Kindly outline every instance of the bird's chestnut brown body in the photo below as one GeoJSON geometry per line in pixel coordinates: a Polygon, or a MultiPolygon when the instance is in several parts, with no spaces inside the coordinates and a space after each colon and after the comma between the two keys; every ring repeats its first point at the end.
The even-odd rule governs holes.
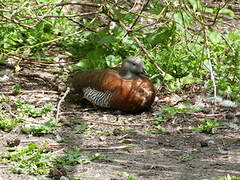
{"type": "Polygon", "coordinates": [[[71,82],[73,88],[78,91],[83,92],[85,98],[94,104],[100,106],[118,110],[126,112],[138,112],[147,109],[151,106],[154,101],[156,93],[153,85],[149,79],[145,76],[141,74],[137,74],[134,78],[124,78],[124,76],[120,76],[121,68],[108,68],[108,69],[88,71],[82,71],[74,73],[70,79],[70,84],[71,82]]]}

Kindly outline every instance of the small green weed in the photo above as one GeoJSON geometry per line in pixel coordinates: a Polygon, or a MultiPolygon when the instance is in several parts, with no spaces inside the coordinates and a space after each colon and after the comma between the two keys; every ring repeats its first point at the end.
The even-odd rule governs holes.
{"type": "Polygon", "coordinates": [[[211,178],[211,180],[240,180],[240,177],[236,176],[232,176],[229,174],[225,175],[227,176],[221,177],[211,178]]]}
{"type": "Polygon", "coordinates": [[[114,133],[110,130],[100,130],[102,131],[97,131],[97,134],[104,136],[110,136],[114,133]]]}
{"type": "Polygon", "coordinates": [[[109,136],[113,134],[112,131],[108,130],[94,130],[93,131],[92,126],[86,125],[78,125],[74,128],[73,133],[77,134],[81,134],[82,133],[88,135],[94,135],[98,134],[100,135],[109,136]]]}
{"type": "Polygon", "coordinates": [[[159,125],[157,126],[155,126],[155,127],[151,129],[147,129],[146,132],[148,134],[166,134],[167,133],[166,129],[162,127],[159,125]]]}
{"type": "Polygon", "coordinates": [[[55,167],[65,168],[69,168],[67,167],[78,164],[85,164],[89,163],[94,160],[107,160],[109,161],[110,159],[98,153],[94,154],[87,155],[83,155],[84,150],[79,148],[78,148],[71,150],[67,152],[61,157],[56,157],[53,163],[55,167]]]}
{"type": "Polygon", "coordinates": [[[40,147],[35,144],[30,144],[26,147],[22,148],[10,148],[9,150],[4,157],[4,159],[7,159],[12,164],[11,168],[12,172],[16,173],[27,174],[35,174],[33,175],[42,174],[48,174],[48,170],[51,165],[51,154],[46,152],[48,151],[44,148],[40,147]]]}
{"type": "Polygon", "coordinates": [[[190,105],[186,104],[181,104],[177,107],[171,107],[167,106],[163,107],[163,112],[162,110],[156,119],[155,122],[156,126],[157,125],[170,120],[175,120],[178,116],[179,115],[186,116],[190,116],[186,113],[193,112],[197,112],[201,110],[199,109],[190,108],[190,105]]]}
{"type": "Polygon", "coordinates": [[[0,101],[1,103],[4,102],[6,103],[9,102],[9,98],[5,95],[1,93],[0,94],[0,101]]]}
{"type": "Polygon", "coordinates": [[[13,92],[15,94],[20,94],[22,91],[22,89],[20,85],[19,84],[15,84],[17,85],[12,86],[13,92]]]}
{"type": "Polygon", "coordinates": [[[180,160],[183,162],[189,161],[194,159],[194,157],[189,155],[189,154],[185,155],[184,155],[180,157],[180,160]]]}
{"type": "Polygon", "coordinates": [[[12,119],[14,118],[12,118],[7,114],[3,111],[1,110],[1,106],[0,109],[0,129],[2,129],[4,131],[9,132],[15,127],[16,127],[19,121],[19,119],[17,118],[12,119]]]}
{"type": "Polygon", "coordinates": [[[40,108],[35,108],[33,105],[25,103],[23,100],[22,100],[19,99],[15,101],[15,106],[16,104],[17,111],[25,115],[27,115],[33,117],[38,117],[43,115],[44,114],[50,113],[53,112],[54,108],[51,104],[45,104],[44,107],[40,108]]]}
{"type": "Polygon", "coordinates": [[[52,119],[51,119],[47,121],[39,125],[38,125],[27,127],[26,126],[21,129],[22,132],[27,134],[31,134],[35,136],[39,136],[45,134],[49,134],[53,133],[57,125],[56,121],[52,119]]]}
{"type": "Polygon", "coordinates": [[[78,134],[83,133],[92,129],[91,128],[89,125],[77,125],[74,129],[73,133],[78,134]]]}
{"type": "Polygon", "coordinates": [[[126,172],[117,172],[116,175],[118,175],[120,177],[126,178],[126,180],[134,180],[134,177],[130,175],[126,172]]]}
{"type": "Polygon", "coordinates": [[[220,127],[220,123],[216,120],[208,119],[204,119],[202,124],[201,124],[198,126],[193,128],[193,130],[195,130],[206,133],[214,133],[214,129],[218,127],[219,125],[220,127]]]}

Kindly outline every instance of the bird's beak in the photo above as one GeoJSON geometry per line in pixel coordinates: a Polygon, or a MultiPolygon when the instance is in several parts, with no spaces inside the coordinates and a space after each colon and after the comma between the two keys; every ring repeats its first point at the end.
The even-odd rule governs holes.
{"type": "Polygon", "coordinates": [[[143,67],[142,74],[147,75],[149,74],[147,72],[143,67]]]}

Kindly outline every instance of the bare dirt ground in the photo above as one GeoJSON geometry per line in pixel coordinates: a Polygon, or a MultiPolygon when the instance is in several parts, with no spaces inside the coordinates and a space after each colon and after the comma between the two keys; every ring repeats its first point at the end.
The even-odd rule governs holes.
{"type": "MultiPolygon", "coordinates": [[[[168,99],[173,99],[177,94],[169,94],[163,91],[159,91],[151,111],[138,114],[124,114],[117,111],[113,111],[97,108],[87,103],[80,103],[76,95],[70,93],[61,105],[59,121],[62,125],[57,127],[57,131],[53,134],[37,137],[24,134],[17,127],[9,133],[0,130],[0,150],[6,150],[9,139],[20,139],[20,146],[25,146],[30,143],[42,144],[48,140],[53,155],[59,154],[70,149],[77,148],[83,148],[86,154],[101,153],[112,160],[96,160],[84,165],[80,164],[73,166],[66,172],[62,175],[78,179],[89,179],[108,180],[132,179],[173,180],[188,180],[219,179],[227,174],[240,177],[240,107],[223,107],[219,105],[213,105],[208,99],[206,92],[202,92],[202,85],[194,85],[187,88],[182,92],[178,94],[182,101],[187,101],[195,105],[202,102],[207,109],[200,113],[188,113],[178,114],[175,118],[161,124],[161,127],[165,128],[166,132],[161,134],[153,133],[147,133],[152,127],[154,121],[164,109],[167,104],[168,99]],[[191,128],[200,124],[203,118],[216,119],[224,124],[215,129],[213,134],[200,133],[191,129],[191,128]],[[84,132],[74,133],[74,130],[77,125],[87,125],[92,128],[88,133],[84,132]],[[68,139],[64,142],[59,142],[59,138],[68,139]]],[[[18,98],[24,99],[28,103],[40,106],[46,103],[52,103],[56,108],[64,92],[65,82],[55,74],[43,71],[47,67],[35,68],[29,68],[26,62],[19,73],[15,73],[12,68],[4,66],[0,68],[0,78],[7,74],[10,79],[0,84],[0,92],[6,95],[10,100],[7,106],[1,102],[0,104],[8,114],[15,113],[12,108],[14,100],[18,98]],[[23,89],[22,93],[15,95],[12,91],[12,85],[19,84],[23,89]]],[[[46,176],[38,176],[19,174],[15,174],[10,171],[8,164],[0,163],[0,180],[5,180],[12,179],[16,180],[37,179],[46,176]]],[[[233,21],[232,26],[235,30],[239,25],[239,18],[237,22],[233,21]]],[[[29,120],[35,123],[41,123],[41,119],[36,118],[29,120]]],[[[54,177],[46,177],[50,179],[59,179],[60,173],[54,177]]],[[[57,111],[52,116],[54,117],[57,111]]]]}

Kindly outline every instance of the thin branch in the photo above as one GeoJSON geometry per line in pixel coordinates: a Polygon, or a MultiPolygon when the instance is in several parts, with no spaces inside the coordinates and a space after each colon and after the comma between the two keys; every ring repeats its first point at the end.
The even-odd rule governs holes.
{"type": "MultiPolygon", "coordinates": [[[[153,57],[152,56],[142,44],[137,37],[136,37],[132,35],[133,38],[138,45],[140,47],[150,60],[150,61],[162,75],[163,77],[166,74],[155,61],[153,57]]],[[[115,17],[114,18],[114,14],[110,8],[109,10],[109,7],[105,7],[108,9],[104,10],[106,11],[106,15],[115,22],[118,23],[127,33],[129,30],[129,28],[120,20],[115,17]]]]}
{"type": "Polygon", "coordinates": [[[135,126],[133,127],[140,126],[141,127],[145,125],[143,124],[117,124],[105,122],[100,121],[90,120],[89,119],[86,121],[94,123],[107,125],[114,126],[135,126]]]}
{"type": "Polygon", "coordinates": [[[216,104],[217,93],[217,89],[215,79],[213,68],[213,64],[212,66],[210,51],[208,45],[208,41],[206,27],[203,27],[204,29],[205,47],[205,48],[208,60],[209,67],[208,67],[210,74],[213,85],[214,96],[214,100],[216,104]]]}
{"type": "MultiPolygon", "coordinates": [[[[129,26],[130,31],[135,25],[138,21],[140,17],[140,16],[143,12],[143,11],[149,3],[150,1],[151,0],[147,0],[147,1],[142,7],[140,10],[139,14],[138,12],[139,16],[138,14],[136,18],[130,27],[129,26]]],[[[128,30],[123,37],[123,38],[127,36],[129,32],[128,30]]]]}
{"type": "Polygon", "coordinates": [[[133,36],[133,37],[135,41],[138,45],[144,52],[150,60],[150,61],[157,69],[161,74],[163,76],[166,74],[155,61],[155,60],[152,56],[142,44],[137,37],[133,36]]]}
{"type": "Polygon", "coordinates": [[[56,120],[58,123],[60,111],[61,105],[64,100],[69,92],[70,92],[70,88],[68,86],[67,89],[64,94],[62,98],[60,100],[57,106],[56,120]]]}

